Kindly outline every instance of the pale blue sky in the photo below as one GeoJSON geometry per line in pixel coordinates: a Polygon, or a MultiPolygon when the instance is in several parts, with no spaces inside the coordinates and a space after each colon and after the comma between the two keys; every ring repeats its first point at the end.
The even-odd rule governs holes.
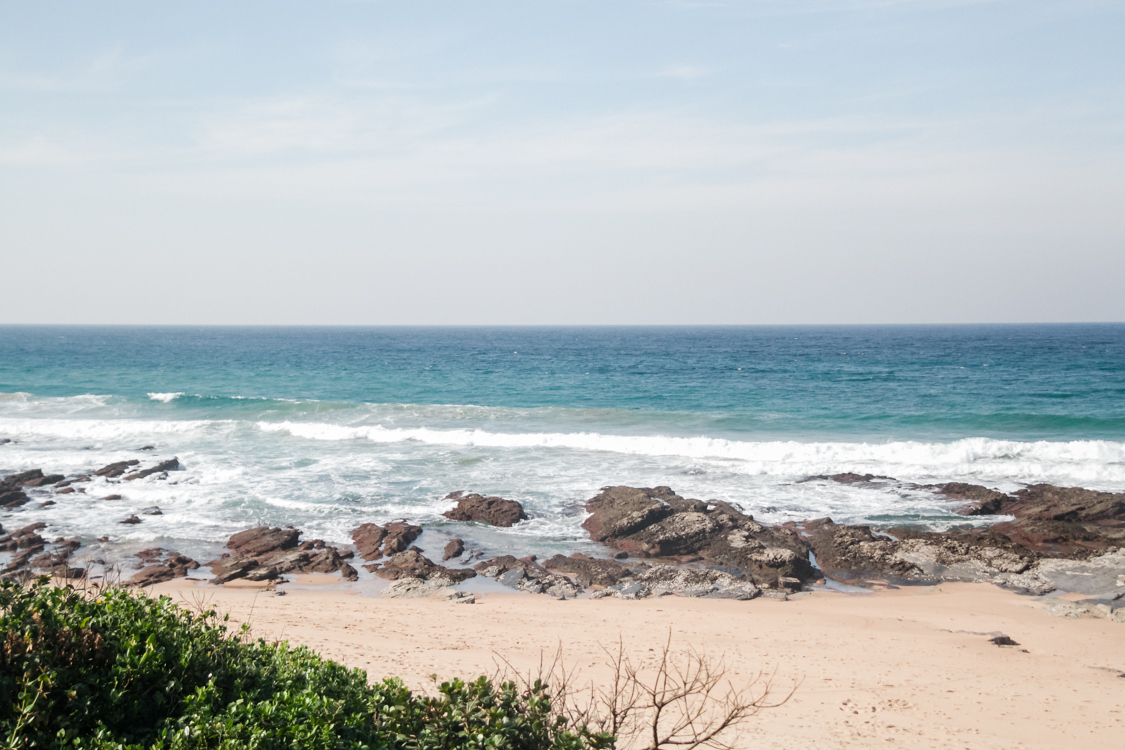
{"type": "Polygon", "coordinates": [[[1023,1],[465,2],[0,2],[0,260],[7,281],[1,322],[180,323],[705,323],[1125,321],[1125,2],[1023,1]]]}

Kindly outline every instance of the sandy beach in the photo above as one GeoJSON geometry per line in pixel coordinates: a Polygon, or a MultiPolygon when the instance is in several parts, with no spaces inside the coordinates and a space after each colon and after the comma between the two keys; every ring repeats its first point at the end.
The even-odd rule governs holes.
{"type": "Polygon", "coordinates": [[[239,622],[250,621],[255,636],[305,645],[348,666],[366,670],[371,680],[398,675],[414,688],[427,688],[431,673],[443,679],[495,672],[499,656],[521,670],[530,670],[562,644],[564,662],[586,680],[607,681],[604,648],[621,642],[634,661],[650,659],[671,631],[674,650],[693,648],[714,657],[724,656],[730,677],[737,683],[761,672],[773,675],[773,695],[781,697],[797,686],[789,702],[751,718],[735,745],[740,748],[1073,748],[1120,748],[1125,731],[1125,625],[1101,619],[1065,619],[1045,612],[1042,599],[1017,595],[986,584],[948,584],[852,594],[819,591],[793,597],[790,601],[759,599],[749,602],[667,597],[636,601],[578,599],[567,601],[522,594],[482,593],[473,605],[455,604],[436,597],[406,600],[361,595],[353,588],[321,585],[337,577],[303,577],[280,596],[265,588],[205,586],[181,579],[150,588],[192,607],[204,602],[239,622]],[[987,636],[998,631],[1010,636],[1018,646],[995,646],[987,636]]]}

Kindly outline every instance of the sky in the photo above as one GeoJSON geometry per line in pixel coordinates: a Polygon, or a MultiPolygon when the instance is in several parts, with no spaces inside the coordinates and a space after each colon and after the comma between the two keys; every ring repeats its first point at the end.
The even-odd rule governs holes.
{"type": "Polygon", "coordinates": [[[1125,322],[1125,4],[1117,0],[748,0],[725,2],[598,0],[295,2],[0,2],[0,323],[197,324],[679,324],[1125,322]]]}

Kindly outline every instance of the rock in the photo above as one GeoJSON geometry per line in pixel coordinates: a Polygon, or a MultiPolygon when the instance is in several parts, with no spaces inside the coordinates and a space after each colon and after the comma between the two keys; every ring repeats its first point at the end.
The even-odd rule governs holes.
{"type": "Polygon", "coordinates": [[[161,509],[157,506],[151,506],[140,511],[142,515],[158,516],[163,515],[161,509]]]}
{"type": "Polygon", "coordinates": [[[979,485],[975,485],[957,482],[944,483],[946,484],[928,486],[936,492],[952,499],[971,502],[960,511],[965,515],[975,516],[980,515],[1000,515],[1002,503],[1008,498],[1007,494],[979,485]]]}
{"type": "Polygon", "coordinates": [[[120,476],[126,472],[129,468],[139,465],[140,461],[135,459],[112,463],[93,472],[94,476],[102,476],[108,478],[115,478],[120,476]]]}
{"type": "Polygon", "coordinates": [[[358,572],[344,561],[353,553],[341,554],[337,548],[325,545],[321,539],[299,544],[300,531],[290,528],[259,527],[231,535],[227,545],[233,552],[207,564],[216,575],[212,583],[222,583],[239,578],[250,580],[275,580],[285,573],[330,573],[338,571],[348,580],[357,580],[358,572]]]}
{"type": "Polygon", "coordinates": [[[105,496],[101,499],[108,501],[113,501],[122,499],[122,495],[118,494],[112,494],[105,496]]]}
{"type": "Polygon", "coordinates": [[[455,538],[446,545],[443,552],[443,561],[447,561],[453,558],[460,557],[464,552],[464,544],[463,540],[459,538],[455,538]]]}
{"type": "Polygon", "coordinates": [[[650,597],[652,593],[650,589],[643,583],[629,581],[619,583],[604,589],[606,595],[621,599],[633,600],[650,597]]]}
{"type": "Polygon", "coordinates": [[[678,496],[669,487],[639,488],[618,486],[606,488],[587,503],[586,508],[592,514],[583,524],[593,539],[625,551],[634,556],[652,558],[702,559],[709,565],[735,568],[753,574],[754,580],[773,585],[781,575],[805,581],[813,579],[814,571],[808,559],[807,545],[793,529],[765,527],[730,504],[722,502],[707,503],[678,496]]]}
{"type": "Polygon", "coordinates": [[[493,496],[487,497],[474,493],[466,494],[459,491],[446,496],[443,500],[455,500],[457,504],[455,508],[442,514],[446,517],[456,521],[485,523],[492,526],[509,527],[528,518],[520,503],[493,496]]]}
{"type": "Polygon", "coordinates": [[[745,581],[723,571],[702,569],[687,569],[674,566],[658,565],[637,575],[635,581],[646,586],[653,595],[666,595],[671,594],[694,597],[750,599],[760,595],[760,589],[751,582],[745,581]]]}
{"type": "Polygon", "coordinates": [[[132,473],[125,477],[125,481],[131,481],[144,478],[154,474],[177,470],[179,469],[179,465],[178,458],[173,458],[160,463],[153,467],[132,473]]]}
{"type": "Polygon", "coordinates": [[[797,526],[815,552],[816,563],[825,574],[834,579],[860,585],[878,580],[904,583],[935,583],[941,581],[989,581],[1003,574],[1022,574],[1035,564],[1037,555],[999,534],[986,531],[919,532],[907,529],[890,529],[890,536],[874,534],[868,526],[837,525],[829,519],[817,519],[797,526]]]}
{"type": "Polygon", "coordinates": [[[568,557],[556,555],[545,561],[542,566],[550,571],[564,573],[578,581],[584,586],[607,586],[617,583],[623,579],[632,575],[632,570],[627,566],[614,560],[595,559],[577,553],[568,557]]]}
{"type": "Polygon", "coordinates": [[[21,506],[27,503],[30,498],[21,490],[17,488],[0,490],[0,507],[7,509],[13,509],[21,506]]]}
{"type": "Polygon", "coordinates": [[[143,521],[137,516],[135,515],[131,515],[118,523],[133,525],[139,524],[143,521]]]}
{"type": "Polygon", "coordinates": [[[416,578],[426,581],[438,577],[451,581],[461,581],[475,576],[476,572],[471,569],[453,569],[444,567],[434,563],[415,550],[409,550],[394,554],[391,558],[381,565],[375,564],[366,566],[379,577],[394,580],[405,578],[416,578]]]}
{"type": "Polygon", "coordinates": [[[249,572],[258,566],[258,562],[251,558],[239,556],[220,558],[208,564],[215,576],[211,580],[211,584],[221,584],[247,576],[249,572]]]}
{"type": "Polygon", "coordinates": [[[1084,556],[1095,555],[1114,547],[1125,546],[1125,493],[1109,493],[1077,488],[1066,488],[1045,484],[1036,484],[1020,490],[1000,503],[999,513],[1015,516],[1015,520],[998,524],[992,527],[994,531],[1005,534],[1014,541],[1034,551],[1051,556],[1084,556]]]}
{"type": "Polygon", "coordinates": [[[57,474],[37,477],[24,482],[22,485],[32,487],[38,487],[52,485],[66,478],[63,476],[65,475],[57,474]]]}
{"type": "Polygon", "coordinates": [[[461,591],[452,591],[443,598],[457,604],[474,604],[476,601],[476,595],[472,593],[461,591]]]}
{"type": "Polygon", "coordinates": [[[546,593],[554,596],[572,598],[582,591],[582,587],[563,575],[552,573],[536,562],[534,556],[518,559],[511,556],[503,556],[479,563],[476,567],[477,572],[486,577],[495,577],[502,583],[526,592],[539,594],[546,593]]]}
{"type": "Polygon", "coordinates": [[[351,533],[352,539],[357,548],[357,552],[362,559],[367,561],[379,558],[382,554],[380,547],[387,533],[385,528],[372,523],[363,523],[351,533]]]}
{"type": "Polygon", "coordinates": [[[272,528],[263,526],[236,533],[229,538],[227,547],[242,555],[249,556],[256,556],[290,549],[296,547],[300,532],[292,528],[272,528]]]}
{"type": "Polygon", "coordinates": [[[44,477],[42,469],[33,469],[20,473],[9,475],[0,480],[0,490],[16,488],[38,480],[44,477]]]}
{"type": "Polygon", "coordinates": [[[352,538],[362,559],[368,561],[395,554],[406,550],[422,534],[422,528],[403,521],[387,523],[381,527],[371,523],[365,523],[352,532],[352,538]]]}
{"type": "Polygon", "coordinates": [[[1008,636],[1003,634],[999,634],[989,638],[989,641],[995,645],[1000,646],[1017,646],[1021,645],[1008,636]]]}
{"type": "Polygon", "coordinates": [[[873,579],[902,580],[920,578],[923,572],[915,563],[895,557],[899,544],[890,538],[874,536],[869,526],[836,525],[829,517],[805,522],[800,525],[802,536],[807,539],[816,557],[816,564],[828,577],[856,584],[866,583],[873,579]]]}
{"type": "Polygon", "coordinates": [[[386,533],[382,548],[383,554],[389,556],[407,550],[410,546],[422,533],[422,527],[410,524],[404,521],[387,523],[384,527],[386,533]]]}
{"type": "Polygon", "coordinates": [[[144,568],[126,581],[126,585],[144,587],[172,580],[177,577],[173,569],[168,566],[157,564],[144,568]]]}
{"type": "Polygon", "coordinates": [[[496,580],[503,585],[513,588],[517,588],[519,584],[527,577],[524,570],[520,568],[514,568],[503,573],[497,576],[496,580]]]}
{"type": "Polygon", "coordinates": [[[424,580],[417,578],[403,578],[393,582],[390,586],[381,593],[382,596],[393,598],[418,598],[426,596],[436,592],[440,587],[428,585],[424,580]]]}
{"type": "Polygon", "coordinates": [[[152,451],[156,449],[157,448],[153,445],[145,445],[138,448],[136,449],[139,451],[152,451]]]}
{"type": "Polygon", "coordinates": [[[582,527],[589,532],[590,538],[595,541],[604,542],[625,537],[670,515],[673,511],[665,498],[678,497],[669,487],[635,488],[623,486],[605,487],[598,495],[586,502],[585,509],[592,515],[583,522],[582,527]]]}
{"type": "Polygon", "coordinates": [[[845,484],[870,483],[878,481],[896,481],[893,477],[879,475],[867,474],[862,475],[849,472],[831,475],[816,475],[808,477],[803,481],[812,481],[816,480],[833,481],[845,484]]]}

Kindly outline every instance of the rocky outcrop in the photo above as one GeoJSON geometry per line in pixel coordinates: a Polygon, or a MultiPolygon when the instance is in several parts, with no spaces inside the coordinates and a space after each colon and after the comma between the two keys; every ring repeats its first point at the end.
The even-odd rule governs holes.
{"type": "Polygon", "coordinates": [[[476,576],[476,571],[467,568],[461,569],[449,568],[436,564],[414,549],[410,549],[395,554],[381,564],[373,564],[364,566],[379,577],[391,580],[414,578],[424,581],[439,580],[448,582],[440,585],[448,585],[476,576]]]}
{"type": "Polygon", "coordinates": [[[297,546],[300,532],[292,527],[284,528],[258,527],[231,535],[226,546],[236,553],[250,557],[255,557],[291,549],[297,546]]]}
{"type": "Polygon", "coordinates": [[[447,495],[444,500],[455,500],[457,505],[451,510],[442,514],[452,520],[466,522],[475,522],[502,527],[510,527],[523,520],[527,520],[528,517],[520,503],[494,496],[487,497],[473,493],[466,494],[459,491],[447,495]]]}
{"type": "Polygon", "coordinates": [[[8,509],[20,507],[30,500],[22,488],[26,486],[38,486],[47,478],[39,468],[7,476],[0,480],[0,507],[8,509]]]}
{"type": "Polygon", "coordinates": [[[849,472],[830,475],[816,475],[808,477],[802,481],[833,481],[845,484],[863,484],[886,481],[895,481],[893,477],[879,475],[867,474],[858,474],[849,472]]]}
{"type": "Polygon", "coordinates": [[[964,499],[971,502],[962,512],[968,515],[1013,515],[1015,520],[998,523],[991,528],[1030,550],[1050,556],[1071,557],[1099,554],[1110,548],[1125,545],[1125,493],[1112,493],[1042,484],[1030,485],[1010,495],[979,486],[952,483],[935,487],[940,493],[956,499],[964,499]]]}
{"type": "Polygon", "coordinates": [[[582,586],[564,575],[553,573],[537,563],[534,556],[518,559],[512,556],[503,556],[478,563],[474,568],[481,576],[493,578],[505,586],[530,593],[547,594],[560,598],[574,598],[583,590],[582,586]]]}
{"type": "Polygon", "coordinates": [[[112,463],[94,471],[94,476],[101,476],[109,479],[118,477],[122,475],[132,467],[140,464],[140,460],[135,459],[112,463]]]}
{"type": "Polygon", "coordinates": [[[1007,494],[983,486],[957,482],[951,482],[942,484],[928,486],[937,493],[955,500],[964,500],[968,503],[961,511],[966,515],[1000,515],[1003,501],[1008,498],[1007,494]]]}
{"type": "Polygon", "coordinates": [[[200,568],[199,563],[177,552],[166,550],[162,548],[152,548],[143,550],[135,555],[144,567],[127,581],[126,585],[145,587],[177,578],[188,576],[188,571],[200,568]]]}
{"type": "Polygon", "coordinates": [[[407,550],[423,531],[421,527],[402,521],[396,521],[381,526],[371,523],[364,523],[352,532],[352,539],[362,560],[369,561],[396,554],[407,550]]]}
{"type": "Polygon", "coordinates": [[[299,543],[300,531],[290,528],[259,527],[232,535],[226,546],[233,551],[207,564],[215,575],[211,583],[220,584],[241,578],[253,581],[275,581],[285,574],[331,573],[338,572],[353,581],[358,574],[345,561],[354,555],[349,551],[341,554],[337,548],[325,545],[321,540],[299,543]]]}
{"type": "Polygon", "coordinates": [[[180,466],[177,458],[174,457],[149,468],[132,473],[124,477],[124,481],[131,481],[144,478],[156,474],[163,474],[170,471],[178,470],[180,466]]]}
{"type": "Polygon", "coordinates": [[[751,574],[756,583],[775,587],[782,578],[795,578],[801,581],[813,580],[816,575],[808,559],[807,546],[793,529],[764,526],[728,503],[684,499],[667,487],[643,488],[618,486],[605,488],[585,505],[591,516],[582,524],[593,539],[641,558],[672,558],[682,562],[699,560],[709,565],[729,567],[751,574]]]}
{"type": "Polygon", "coordinates": [[[1021,574],[1034,565],[1039,556],[999,534],[977,531],[921,532],[899,528],[876,534],[869,526],[836,524],[830,519],[825,518],[794,525],[811,546],[817,565],[827,576],[844,582],[861,585],[876,581],[904,583],[933,583],[952,580],[961,581],[992,580],[1004,574],[1021,574]]]}
{"type": "Polygon", "coordinates": [[[594,586],[610,586],[634,575],[634,569],[615,560],[597,559],[577,553],[570,556],[555,555],[542,563],[542,567],[549,571],[565,574],[585,587],[594,586]]]}
{"type": "Polygon", "coordinates": [[[451,559],[460,557],[464,552],[465,548],[463,540],[459,538],[455,538],[448,542],[443,551],[443,561],[447,561],[451,559]]]}
{"type": "Polygon", "coordinates": [[[17,530],[9,535],[0,537],[0,551],[13,553],[12,558],[0,574],[2,578],[13,580],[21,580],[30,576],[34,571],[64,578],[80,578],[85,575],[86,569],[70,565],[72,555],[81,546],[77,539],[57,539],[51,544],[38,533],[46,526],[42,523],[35,523],[17,530]]]}

